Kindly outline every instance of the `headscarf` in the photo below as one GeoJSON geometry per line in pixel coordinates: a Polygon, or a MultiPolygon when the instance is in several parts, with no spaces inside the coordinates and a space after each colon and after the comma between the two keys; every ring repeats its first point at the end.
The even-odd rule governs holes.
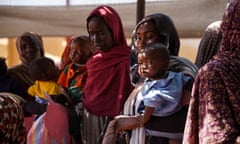
{"type": "Polygon", "coordinates": [[[197,54],[196,58],[195,63],[198,67],[199,68],[200,68],[210,60],[219,50],[222,38],[222,34],[220,28],[221,21],[216,21],[208,25],[208,26],[203,34],[202,38],[199,45],[197,54]]]}
{"type": "Polygon", "coordinates": [[[25,144],[26,140],[26,129],[24,125],[24,115],[22,109],[22,108],[20,105],[20,99],[18,99],[18,97],[13,94],[9,93],[0,93],[0,140],[1,144],[7,144],[12,143],[21,144],[25,144]]]}
{"type": "MultiPolygon", "coordinates": [[[[180,44],[180,42],[178,34],[174,24],[171,18],[168,16],[161,13],[157,13],[155,14],[149,15],[145,17],[136,25],[134,30],[133,32],[133,36],[132,36],[134,44],[136,39],[135,38],[138,27],[142,24],[148,21],[149,21],[153,20],[155,23],[156,24],[158,33],[166,37],[168,49],[169,49],[170,55],[178,56],[180,44]]],[[[135,45],[133,46],[136,47],[135,45]]]]}
{"type": "Polygon", "coordinates": [[[99,116],[108,116],[112,117],[118,115],[122,108],[124,102],[130,93],[132,89],[132,87],[129,74],[130,70],[129,57],[130,53],[130,49],[127,45],[122,25],[121,20],[117,12],[112,8],[108,6],[99,6],[92,11],[87,19],[95,15],[103,18],[105,22],[112,31],[113,35],[114,46],[107,52],[97,51],[93,56],[87,63],[86,65],[88,73],[88,76],[84,91],[83,101],[84,105],[89,112],[99,116]]]}
{"type": "Polygon", "coordinates": [[[42,38],[40,34],[33,32],[24,32],[22,35],[17,38],[17,40],[16,44],[17,48],[20,58],[20,61],[21,59],[22,63],[26,63],[26,61],[22,55],[21,46],[21,42],[23,37],[29,37],[34,44],[35,44],[38,49],[40,49],[40,55],[43,56],[44,56],[44,51],[42,38]]]}
{"type": "Polygon", "coordinates": [[[74,40],[76,36],[74,36],[70,37],[68,40],[67,38],[67,43],[65,48],[61,56],[60,67],[59,65],[60,69],[60,70],[64,70],[65,67],[72,62],[69,56],[70,52],[71,46],[72,41],[74,40]]]}
{"type": "Polygon", "coordinates": [[[221,28],[222,33],[223,37],[221,46],[220,51],[213,59],[200,69],[200,71],[194,83],[194,87],[192,93],[192,97],[187,118],[184,135],[184,144],[193,143],[239,143],[240,137],[240,90],[240,40],[240,23],[239,19],[240,15],[240,0],[235,0],[230,3],[223,17],[221,28]]]}

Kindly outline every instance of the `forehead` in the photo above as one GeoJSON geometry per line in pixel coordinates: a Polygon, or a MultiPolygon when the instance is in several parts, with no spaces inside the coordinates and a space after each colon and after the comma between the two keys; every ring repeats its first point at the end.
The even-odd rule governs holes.
{"type": "Polygon", "coordinates": [[[88,22],[88,28],[90,29],[94,29],[105,28],[107,26],[105,22],[101,17],[97,16],[94,16],[90,18],[88,22]]]}
{"type": "Polygon", "coordinates": [[[79,50],[84,51],[82,50],[87,50],[87,46],[86,41],[82,41],[84,40],[80,41],[73,41],[71,45],[71,50],[79,50]]]}
{"type": "Polygon", "coordinates": [[[152,21],[145,21],[147,22],[143,22],[142,25],[141,23],[137,29],[137,34],[142,33],[150,32],[154,32],[157,31],[156,26],[156,24],[152,21]]]}
{"type": "Polygon", "coordinates": [[[20,40],[21,40],[21,43],[34,43],[34,40],[29,36],[22,36],[20,40]]]}
{"type": "Polygon", "coordinates": [[[160,57],[159,52],[157,51],[151,50],[147,50],[149,51],[140,52],[138,55],[139,58],[152,59],[154,59],[160,57]]]}

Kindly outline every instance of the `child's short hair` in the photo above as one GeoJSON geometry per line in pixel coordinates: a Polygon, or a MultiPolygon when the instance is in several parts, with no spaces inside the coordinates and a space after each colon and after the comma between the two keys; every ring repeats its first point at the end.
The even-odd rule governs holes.
{"type": "Polygon", "coordinates": [[[170,57],[170,54],[168,49],[164,44],[160,43],[151,43],[146,45],[143,47],[145,48],[140,51],[142,53],[151,53],[159,55],[159,57],[161,60],[165,60],[169,61],[170,57]]]}
{"type": "Polygon", "coordinates": [[[6,74],[7,72],[7,66],[5,62],[6,59],[4,57],[0,57],[0,75],[6,74]]]}
{"type": "Polygon", "coordinates": [[[34,60],[30,63],[30,71],[31,75],[34,80],[45,81],[52,80],[50,81],[55,81],[56,79],[56,75],[58,75],[57,72],[58,74],[57,67],[55,65],[54,61],[52,59],[45,57],[41,57],[39,58],[38,58],[34,60]]]}
{"type": "Polygon", "coordinates": [[[84,35],[78,35],[80,36],[76,36],[72,41],[71,44],[76,43],[81,44],[79,45],[84,45],[84,47],[83,48],[87,49],[91,52],[94,52],[94,47],[90,40],[88,36],[84,35]]]}

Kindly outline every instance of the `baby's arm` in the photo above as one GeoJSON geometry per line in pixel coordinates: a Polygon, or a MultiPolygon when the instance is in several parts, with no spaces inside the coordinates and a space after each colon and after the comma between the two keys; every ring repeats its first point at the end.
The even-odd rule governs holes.
{"type": "Polygon", "coordinates": [[[36,95],[35,90],[35,86],[33,85],[29,87],[28,90],[28,94],[32,96],[35,96],[36,95]]]}
{"type": "Polygon", "coordinates": [[[135,128],[144,126],[144,122],[145,124],[150,118],[154,109],[153,107],[145,107],[145,111],[144,114],[140,115],[129,116],[125,115],[120,115],[115,117],[116,121],[117,121],[116,124],[115,130],[116,128],[116,133],[117,133],[122,130],[130,130],[135,129],[135,128]]]}

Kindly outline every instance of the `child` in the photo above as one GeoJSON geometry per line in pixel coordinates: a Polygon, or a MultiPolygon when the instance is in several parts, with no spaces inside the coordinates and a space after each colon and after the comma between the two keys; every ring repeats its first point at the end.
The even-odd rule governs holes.
{"type": "Polygon", "coordinates": [[[58,84],[59,84],[64,88],[65,88],[75,104],[75,105],[70,112],[69,125],[69,131],[70,133],[73,137],[73,141],[75,141],[75,143],[81,143],[81,118],[83,111],[82,99],[83,89],[84,83],[85,85],[87,71],[85,65],[87,61],[92,55],[94,52],[94,48],[92,44],[90,42],[88,37],[83,35],[73,38],[73,39],[71,43],[70,52],[69,56],[71,60],[71,63],[65,67],[58,80],[58,84]]]}
{"type": "Polygon", "coordinates": [[[44,92],[48,94],[49,95],[54,95],[61,94],[62,92],[61,87],[55,82],[56,80],[57,75],[58,77],[59,72],[56,66],[55,65],[54,61],[49,58],[45,57],[41,57],[36,59],[30,64],[30,73],[33,79],[35,80],[34,85],[30,86],[28,89],[29,96],[30,95],[35,97],[36,102],[43,104],[47,104],[47,99],[44,93],[44,92]]]}
{"type": "Polygon", "coordinates": [[[167,48],[163,44],[157,43],[153,43],[145,46],[145,48],[138,54],[139,72],[146,79],[140,91],[136,94],[134,106],[133,105],[130,109],[134,108],[132,112],[128,110],[130,104],[128,99],[124,106],[124,116],[118,116],[116,117],[117,123],[116,131],[132,129],[132,134],[130,139],[130,143],[139,143],[137,144],[145,143],[145,137],[140,136],[144,133],[146,136],[146,140],[149,144],[154,143],[168,143],[169,136],[172,138],[178,138],[179,134],[167,133],[166,132],[162,133],[158,131],[152,130],[145,128],[144,130],[143,125],[150,120],[151,116],[155,116],[160,117],[169,116],[180,110],[182,106],[181,102],[183,87],[190,79],[190,77],[185,76],[181,73],[174,72],[168,71],[169,61],[169,52],[167,48]],[[131,119],[131,122],[126,122],[127,119],[131,119]],[[125,116],[126,115],[132,115],[130,116],[125,116]]]}
{"type": "Polygon", "coordinates": [[[5,62],[6,59],[2,57],[0,57],[0,92],[8,92],[16,94],[22,97],[26,96],[25,95],[24,91],[23,90],[18,83],[11,78],[10,77],[7,73],[7,66],[5,62]]]}

